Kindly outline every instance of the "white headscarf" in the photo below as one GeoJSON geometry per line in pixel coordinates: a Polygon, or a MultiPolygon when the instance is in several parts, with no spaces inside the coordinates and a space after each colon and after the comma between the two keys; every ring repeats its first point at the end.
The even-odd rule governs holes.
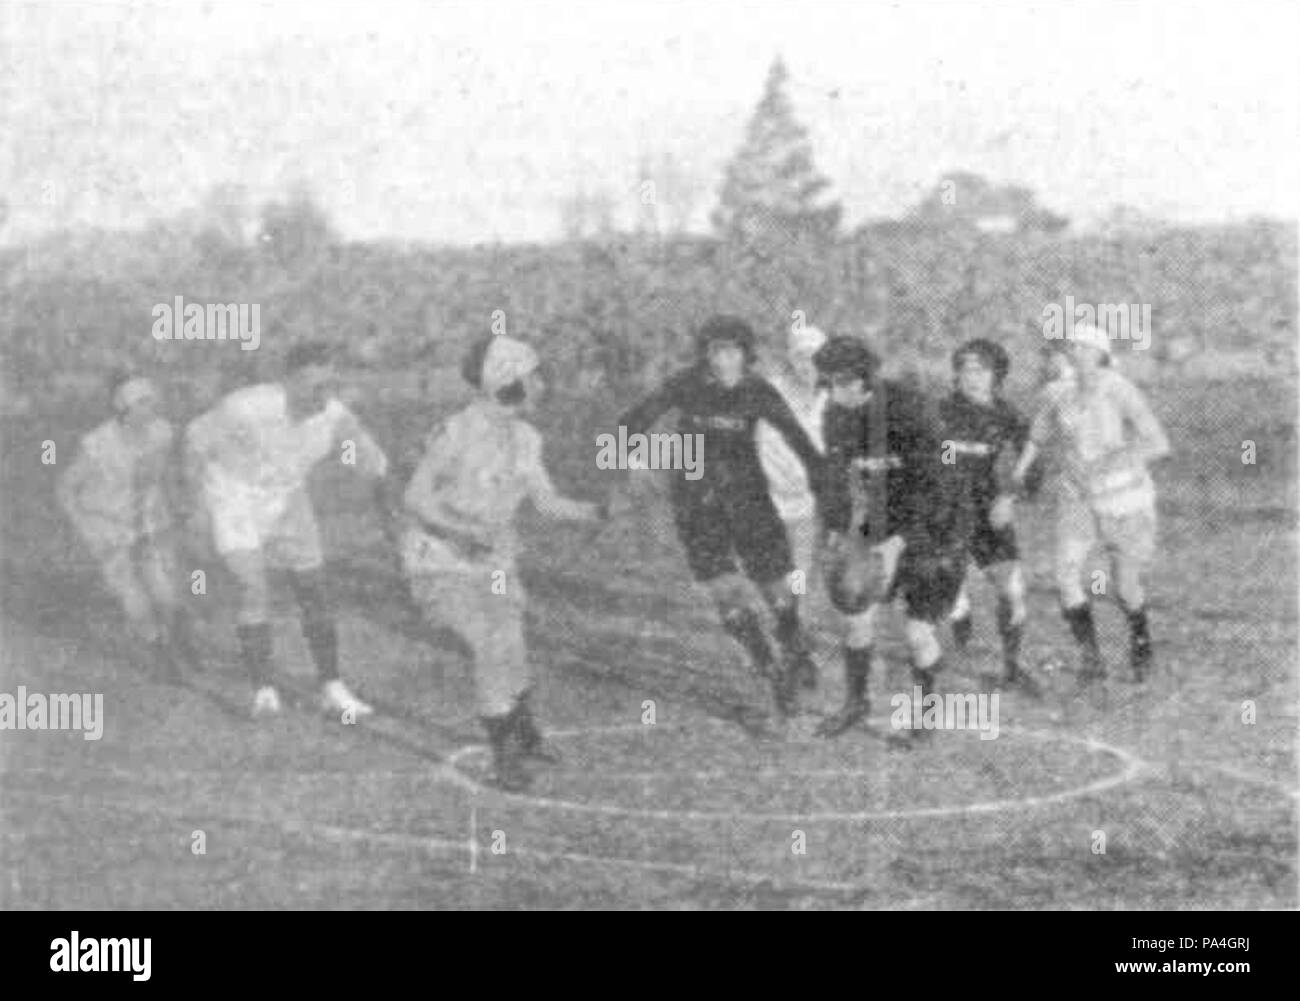
{"type": "Polygon", "coordinates": [[[1076,324],[1073,331],[1073,340],[1076,345],[1084,345],[1095,348],[1108,357],[1111,353],[1110,337],[1107,332],[1093,325],[1087,324],[1076,324]]]}
{"type": "Polygon", "coordinates": [[[810,357],[826,343],[827,335],[819,327],[808,325],[798,325],[791,328],[787,342],[787,352],[790,357],[810,357]]]}
{"type": "Polygon", "coordinates": [[[540,365],[540,360],[537,354],[528,344],[503,335],[493,338],[484,358],[481,375],[482,389],[491,394],[526,376],[540,365]]]}

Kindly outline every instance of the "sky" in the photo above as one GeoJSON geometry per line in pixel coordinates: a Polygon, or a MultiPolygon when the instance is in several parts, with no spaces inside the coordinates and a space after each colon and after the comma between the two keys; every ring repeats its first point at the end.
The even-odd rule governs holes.
{"type": "Polygon", "coordinates": [[[792,102],[849,224],[902,213],[950,170],[967,170],[1032,188],[1046,206],[1086,225],[1119,204],[1180,221],[1224,221],[1260,213],[1293,219],[1300,215],[1300,4],[1264,0],[1034,3],[1017,0],[911,0],[907,2],[602,0],[448,3],[344,0],[133,3],[7,0],[0,4],[0,194],[10,205],[0,242],[17,242],[66,226],[134,227],[197,206],[218,183],[242,183],[256,202],[306,186],[348,238],[453,243],[548,240],[559,236],[560,205],[577,191],[604,192],[625,226],[641,211],[643,160],[669,157],[687,182],[674,192],[695,229],[705,230],[725,163],[738,145],[775,55],[788,64],[792,102]]]}

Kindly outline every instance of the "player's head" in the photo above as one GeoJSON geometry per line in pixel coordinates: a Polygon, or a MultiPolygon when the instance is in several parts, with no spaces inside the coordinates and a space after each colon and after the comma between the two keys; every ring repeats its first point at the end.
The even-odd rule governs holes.
{"type": "Polygon", "coordinates": [[[880,367],[879,357],[862,341],[849,336],[833,336],[812,357],[818,372],[820,384],[829,388],[831,401],[839,406],[850,407],[861,406],[869,399],[876,383],[880,367]]]}
{"type": "Polygon", "coordinates": [[[737,385],[744,376],[747,368],[755,360],[755,338],[751,327],[742,318],[726,315],[716,315],[707,320],[699,329],[696,336],[697,356],[707,364],[716,381],[728,387],[737,385]]]}
{"type": "Polygon", "coordinates": [[[815,384],[817,378],[817,370],[812,359],[828,339],[824,331],[815,326],[799,324],[791,326],[787,340],[786,359],[790,368],[800,380],[809,385],[815,384]]]}
{"type": "Polygon", "coordinates": [[[986,339],[978,338],[965,342],[953,352],[951,359],[952,367],[959,392],[968,399],[981,403],[989,403],[1000,390],[1010,368],[1010,359],[1005,349],[1001,345],[986,339]]]}
{"type": "Polygon", "coordinates": [[[148,378],[123,371],[117,373],[111,378],[109,389],[112,407],[119,420],[128,426],[139,427],[146,425],[158,416],[161,399],[157,385],[148,378]]]}
{"type": "Polygon", "coordinates": [[[1100,368],[1109,366],[1111,362],[1111,347],[1109,335],[1102,329],[1090,324],[1076,324],[1072,336],[1061,342],[1069,347],[1074,363],[1082,376],[1090,375],[1100,368]]]}
{"type": "Polygon", "coordinates": [[[302,399],[317,403],[336,392],[336,373],[331,349],[325,344],[317,341],[308,341],[295,344],[286,355],[284,366],[285,382],[291,393],[302,399]]]}
{"type": "Polygon", "coordinates": [[[502,405],[530,409],[546,389],[540,370],[540,359],[534,350],[523,342],[501,335],[487,335],[474,343],[462,361],[462,374],[466,381],[502,405]]]}

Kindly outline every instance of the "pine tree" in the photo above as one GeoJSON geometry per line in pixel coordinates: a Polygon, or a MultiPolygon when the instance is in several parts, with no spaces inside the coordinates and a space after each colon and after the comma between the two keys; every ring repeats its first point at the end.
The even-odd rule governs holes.
{"type": "Polygon", "coordinates": [[[818,242],[834,238],[842,215],[839,203],[821,200],[830,182],[816,171],[807,131],[797,120],[785,90],[788,74],[782,59],[776,58],[769,71],[763,97],[750,120],[744,141],[726,169],[718,204],[710,219],[723,240],[757,247],[769,242],[787,242],[811,238],[818,242]]]}

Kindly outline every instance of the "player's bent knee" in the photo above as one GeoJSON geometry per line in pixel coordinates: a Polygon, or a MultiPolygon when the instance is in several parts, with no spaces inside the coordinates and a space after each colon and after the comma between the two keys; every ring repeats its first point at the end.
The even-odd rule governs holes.
{"type": "Polygon", "coordinates": [[[1065,563],[1059,563],[1055,570],[1055,582],[1060,602],[1064,607],[1074,607],[1087,601],[1081,581],[1082,569],[1082,563],[1071,562],[1065,563]]]}
{"type": "Polygon", "coordinates": [[[873,605],[865,611],[846,617],[845,645],[852,649],[864,649],[873,645],[875,637],[875,623],[877,607],[873,605]]]}
{"type": "Polygon", "coordinates": [[[1001,597],[1007,604],[1011,611],[1012,621],[1016,625],[1026,618],[1026,589],[1022,567],[1018,562],[1008,562],[996,566],[992,571],[1001,597]]]}
{"type": "Polygon", "coordinates": [[[1116,596],[1120,604],[1127,609],[1134,610],[1143,607],[1145,600],[1145,591],[1142,585],[1140,575],[1136,570],[1128,569],[1124,572],[1117,573],[1115,582],[1116,596]]]}
{"type": "Polygon", "coordinates": [[[930,667],[940,659],[942,652],[936,633],[934,624],[924,620],[909,618],[905,628],[907,643],[913,664],[922,668],[930,667]]]}

